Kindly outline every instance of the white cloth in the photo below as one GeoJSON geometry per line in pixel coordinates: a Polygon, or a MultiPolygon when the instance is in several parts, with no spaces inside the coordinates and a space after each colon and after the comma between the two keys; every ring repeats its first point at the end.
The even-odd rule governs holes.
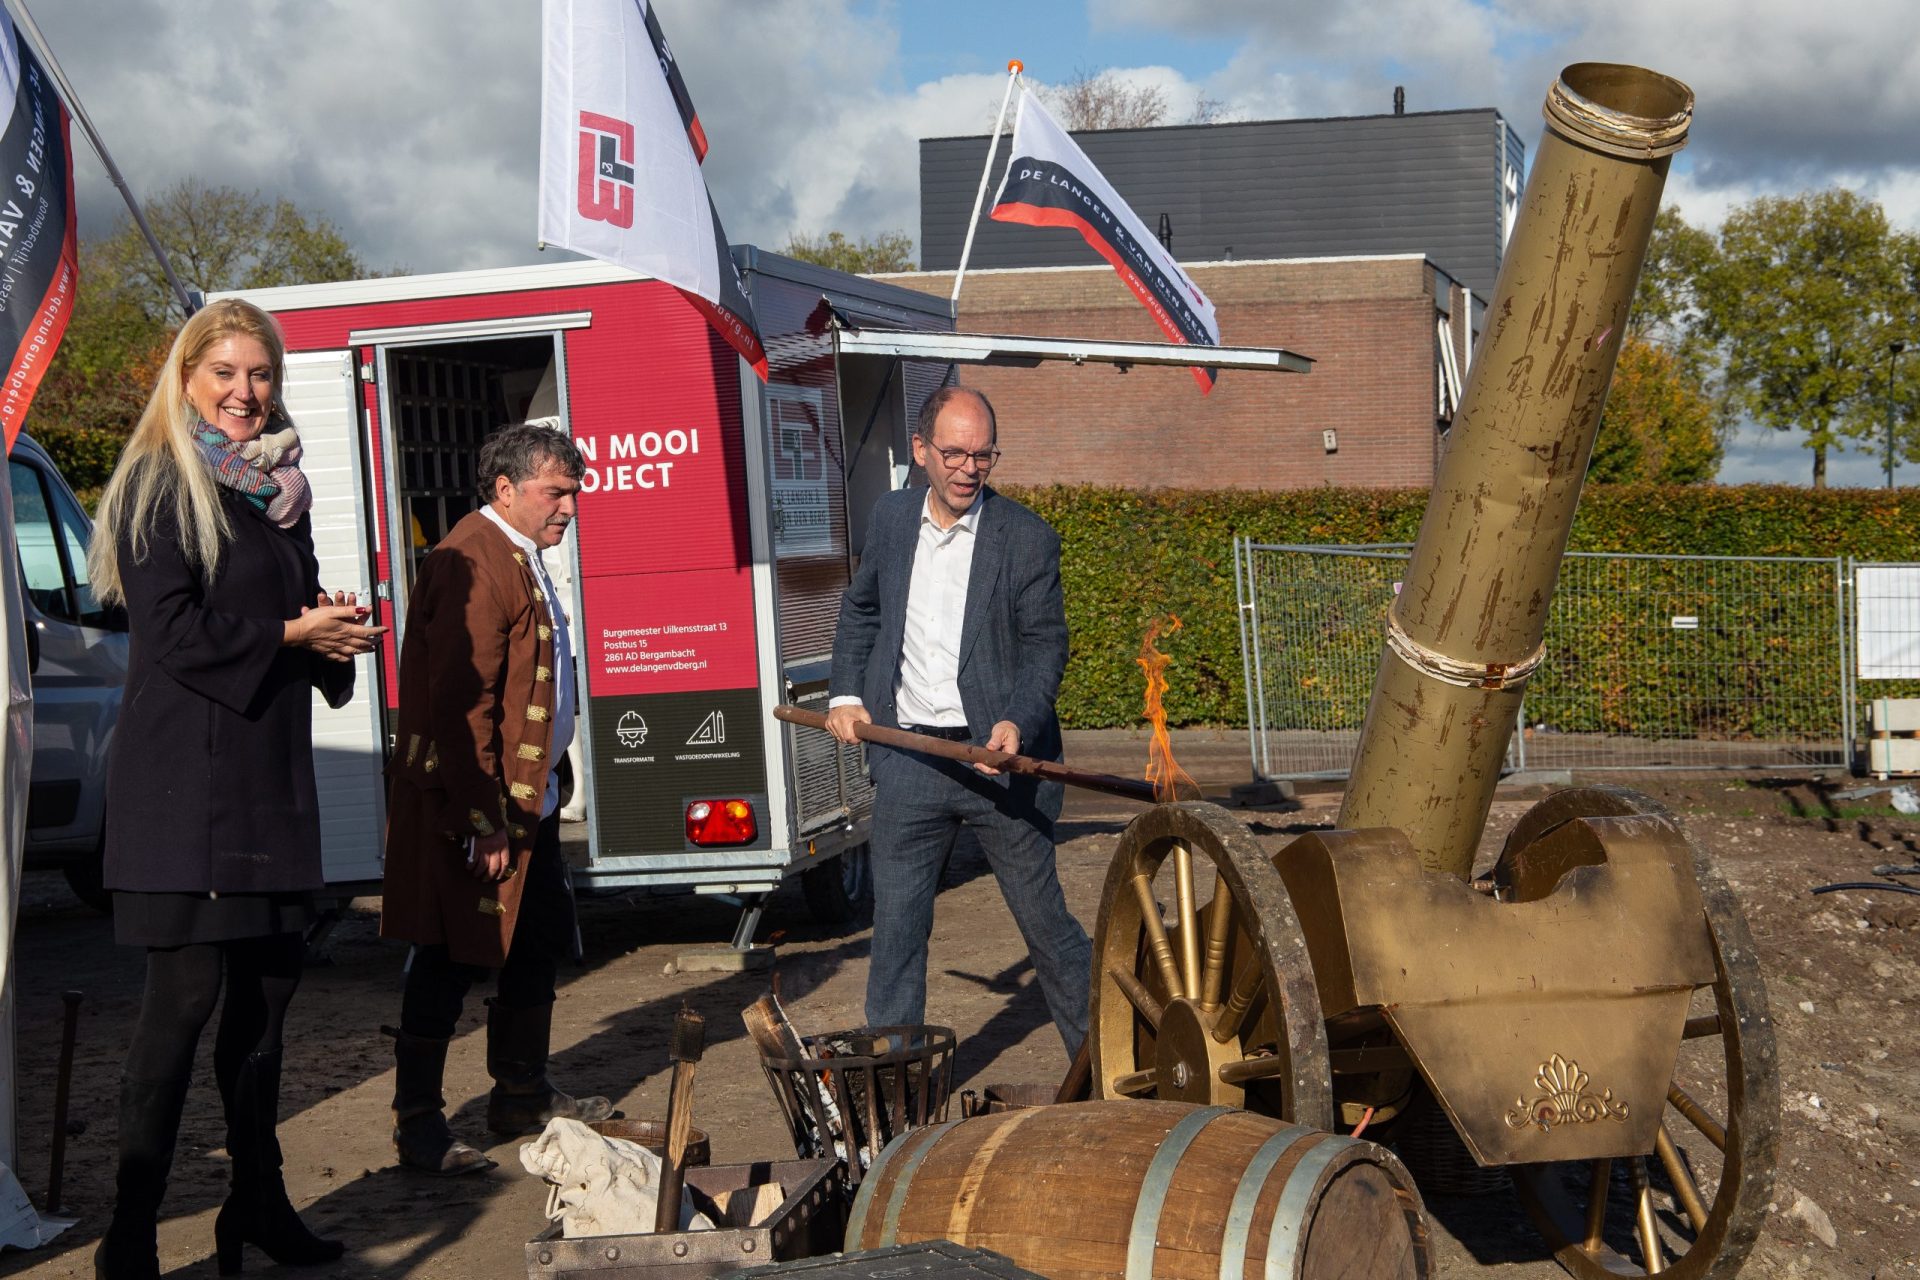
{"type": "MultiPolygon", "coordinates": [[[[522,1167],[550,1184],[547,1217],[559,1220],[565,1237],[642,1234],[654,1232],[663,1161],[657,1154],[628,1140],[605,1137],[575,1119],[555,1118],[539,1137],[520,1148],[522,1167]]],[[[712,1230],[714,1224],[682,1197],[680,1230],[712,1230]]]]}
{"type": "Polygon", "coordinates": [[[549,759],[555,763],[548,773],[541,813],[542,819],[554,813],[559,804],[557,765],[574,738],[576,726],[574,669],[566,609],[547,572],[540,548],[530,539],[511,526],[489,503],[480,509],[527,557],[527,563],[547,601],[554,629],[554,659],[555,703],[549,759]]]}
{"type": "MultiPolygon", "coordinates": [[[[899,675],[895,686],[897,719],[903,725],[964,728],[967,722],[957,682],[960,646],[970,574],[981,510],[987,500],[983,492],[961,518],[944,530],[933,520],[930,490],[922,512],[910,576],[899,675]]],[[[829,707],[861,703],[861,698],[843,695],[830,700],[829,707]]]]}
{"type": "Polygon", "coordinates": [[[7,1164],[0,1163],[0,1250],[9,1247],[25,1250],[34,1249],[52,1240],[77,1220],[71,1218],[45,1217],[39,1213],[7,1164]]]}

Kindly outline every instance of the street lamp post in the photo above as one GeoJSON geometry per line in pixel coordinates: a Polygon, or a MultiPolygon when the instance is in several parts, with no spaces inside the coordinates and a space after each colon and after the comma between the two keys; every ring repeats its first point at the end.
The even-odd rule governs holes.
{"type": "Polygon", "coordinates": [[[1905,341],[1896,340],[1888,342],[1889,366],[1887,385],[1885,460],[1886,486],[1890,489],[1894,488],[1895,459],[1895,375],[1898,357],[1906,348],[1905,341]]]}

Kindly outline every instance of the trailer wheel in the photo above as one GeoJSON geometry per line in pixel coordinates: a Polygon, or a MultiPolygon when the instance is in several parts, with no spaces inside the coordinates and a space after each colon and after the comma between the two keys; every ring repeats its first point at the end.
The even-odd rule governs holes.
{"type": "Polygon", "coordinates": [[[869,845],[862,843],[848,848],[826,862],[806,869],[801,873],[801,886],[809,911],[816,923],[826,928],[835,929],[863,923],[870,918],[873,904],[869,845]]]}

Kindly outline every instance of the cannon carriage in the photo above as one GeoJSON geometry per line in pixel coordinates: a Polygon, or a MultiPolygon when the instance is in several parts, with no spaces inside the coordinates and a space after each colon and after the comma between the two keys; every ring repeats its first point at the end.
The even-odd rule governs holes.
{"type": "Polygon", "coordinates": [[[1109,869],[1096,931],[1091,1053],[1092,1094],[1242,1107],[1313,1127],[1387,1135],[1421,1109],[1436,1110],[1477,1169],[1506,1169],[1527,1212],[1573,1275],[1732,1276],[1742,1265],[1764,1216],[1774,1173],[1779,1088],[1766,997],[1742,913],[1709,854],[1656,802],[1620,788],[1559,791],[1523,816],[1483,875],[1473,865],[1528,675],[1542,662],[1545,618],[1670,160],[1685,142],[1693,96],[1680,82],[1636,67],[1576,64],[1549,91],[1543,137],[1416,547],[1389,615],[1380,670],[1336,829],[1302,834],[1272,855],[1234,815],[1206,803],[1160,803],[1129,824],[1109,869]]]}

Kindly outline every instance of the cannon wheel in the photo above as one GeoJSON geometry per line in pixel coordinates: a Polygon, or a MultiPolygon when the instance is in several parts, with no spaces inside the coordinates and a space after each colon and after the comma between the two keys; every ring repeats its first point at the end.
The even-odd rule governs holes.
{"type": "MultiPolygon", "coordinates": [[[[1575,1277],[1592,1278],[1661,1274],[1683,1280],[1732,1277],[1744,1263],[1765,1217],[1777,1159],[1779,1088],[1773,1029],[1749,931],[1731,891],[1704,850],[1688,836],[1717,961],[1713,986],[1696,993],[1654,1156],[1610,1161],[1518,1166],[1512,1172],[1519,1198],[1565,1268],[1575,1277]]],[[[1524,816],[1506,845],[1516,851],[1571,817],[1668,813],[1656,800],[1622,788],[1582,788],[1560,792],[1524,816]]]]}
{"type": "Polygon", "coordinates": [[[1095,972],[1089,1013],[1094,1097],[1144,1097],[1239,1106],[1319,1129],[1332,1128],[1332,1090],[1326,1033],[1305,940],[1281,877],[1242,822],[1215,804],[1158,804],[1126,827],[1109,869],[1094,940],[1095,972]],[[1198,899],[1206,890],[1201,863],[1212,864],[1213,894],[1203,908],[1198,899]]]}

